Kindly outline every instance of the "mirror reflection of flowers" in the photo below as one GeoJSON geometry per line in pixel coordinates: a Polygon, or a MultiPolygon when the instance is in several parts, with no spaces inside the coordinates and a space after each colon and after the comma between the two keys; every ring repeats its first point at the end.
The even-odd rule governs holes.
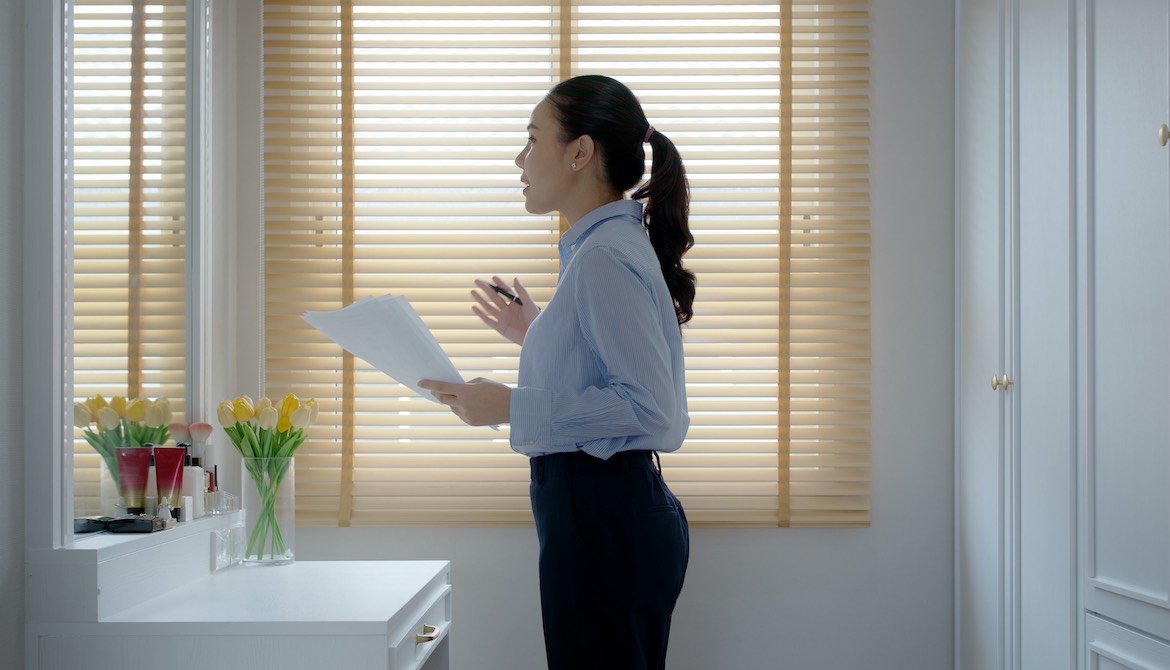
{"type": "Polygon", "coordinates": [[[267,396],[254,403],[249,396],[240,396],[231,401],[221,401],[217,409],[217,418],[233,445],[243,458],[245,467],[256,486],[261,502],[256,518],[256,523],[250,534],[245,556],[259,558],[263,553],[266,545],[270,546],[270,557],[279,558],[286,553],[287,548],[276,517],[277,492],[286,474],[292,457],[305,438],[305,429],[316,420],[319,409],[316,400],[312,399],[302,402],[294,393],[283,397],[278,408],[267,396]]]}
{"type": "Polygon", "coordinates": [[[164,397],[153,401],[146,398],[128,399],[122,396],[115,396],[107,402],[101,394],[74,404],[74,425],[82,429],[84,438],[102,458],[111,474],[116,485],[119,481],[116,451],[118,447],[141,447],[147,444],[162,445],[170,439],[168,426],[173,416],[169,400],[164,397]]]}

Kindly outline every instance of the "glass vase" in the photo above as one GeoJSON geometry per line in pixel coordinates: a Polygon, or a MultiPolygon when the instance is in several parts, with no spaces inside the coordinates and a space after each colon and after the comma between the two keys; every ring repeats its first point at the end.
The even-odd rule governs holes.
{"type": "Polygon", "coordinates": [[[292,563],[295,558],[295,476],[294,457],[278,458],[243,458],[241,483],[245,520],[245,550],[243,560],[245,565],[278,565],[292,563]]]}
{"type": "Polygon", "coordinates": [[[115,517],[125,513],[124,506],[120,510],[118,505],[121,495],[118,484],[115,479],[116,471],[112,472],[106,460],[102,459],[100,463],[99,482],[99,508],[98,513],[102,516],[115,517]]]}

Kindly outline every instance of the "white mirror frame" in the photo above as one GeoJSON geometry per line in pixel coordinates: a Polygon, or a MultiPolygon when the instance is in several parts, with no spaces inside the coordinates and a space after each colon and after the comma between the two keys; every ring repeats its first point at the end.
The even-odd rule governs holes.
{"type": "MultiPolygon", "coordinates": [[[[23,343],[25,527],[26,551],[70,546],[73,540],[72,402],[71,353],[71,233],[68,162],[68,99],[66,50],[70,39],[67,29],[71,8],[69,0],[24,0],[25,38],[23,182],[23,343]]],[[[210,107],[211,1],[187,0],[189,21],[188,44],[204,47],[188,50],[188,89],[187,244],[187,404],[189,415],[203,417],[211,406],[209,399],[209,264],[211,238],[211,138],[210,107]]]]}
{"type": "Polygon", "coordinates": [[[66,529],[71,535],[72,501],[72,472],[64,468],[66,437],[65,392],[67,380],[65,358],[66,346],[65,273],[67,265],[64,187],[64,3],[25,0],[24,80],[23,241],[23,339],[25,521],[26,549],[63,547],[66,529]]]}

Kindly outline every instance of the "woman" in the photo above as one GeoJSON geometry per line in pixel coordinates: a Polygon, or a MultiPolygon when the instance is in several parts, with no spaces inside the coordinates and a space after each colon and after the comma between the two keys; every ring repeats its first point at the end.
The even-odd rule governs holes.
{"type": "Polygon", "coordinates": [[[518,279],[505,294],[478,280],[473,311],[488,325],[522,347],[517,388],[478,378],[464,385],[425,380],[419,383],[469,425],[511,424],[511,447],[530,457],[530,492],[540,549],[539,564],[542,614],[549,669],[664,669],[671,615],[683,583],[689,552],[689,531],[683,510],[662,479],[656,452],[678,450],[689,426],[680,327],[691,318],[696,279],[680,261],[693,242],[688,226],[689,190],[680,157],[673,143],[649,124],[635,96],[620,82],[601,76],[582,76],[560,83],[533,109],[527,144],[517,157],[527,210],[533,214],[562,213],[572,225],[559,239],[561,270],[555,295],[541,312],[518,279]],[[643,179],[646,142],[654,148],[651,178],[628,199],[623,196],[643,179]]]}

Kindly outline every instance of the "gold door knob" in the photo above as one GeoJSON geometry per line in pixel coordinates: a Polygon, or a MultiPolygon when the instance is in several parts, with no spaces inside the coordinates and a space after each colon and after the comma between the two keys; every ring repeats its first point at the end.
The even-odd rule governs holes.
{"type": "Polygon", "coordinates": [[[1162,124],[1159,129],[1159,142],[1161,146],[1166,146],[1170,138],[1170,127],[1166,124],[1162,124]]]}
{"type": "Polygon", "coordinates": [[[1007,390],[1009,386],[1015,382],[1005,373],[1002,377],[993,376],[992,386],[993,390],[998,390],[1000,389],[1007,390]]]}

